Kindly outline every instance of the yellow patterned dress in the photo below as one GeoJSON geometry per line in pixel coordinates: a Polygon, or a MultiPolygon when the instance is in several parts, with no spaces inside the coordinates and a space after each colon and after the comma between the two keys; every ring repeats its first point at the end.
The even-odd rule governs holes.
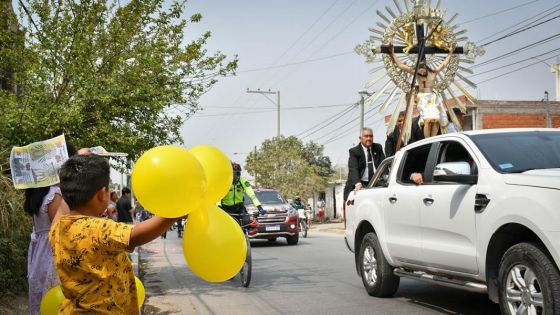
{"type": "Polygon", "coordinates": [[[126,254],[133,226],[102,218],[78,215],[68,215],[53,223],[49,233],[55,263],[59,275],[61,287],[65,297],[59,314],[93,313],[100,314],[139,314],[134,274],[131,263],[126,254]]]}

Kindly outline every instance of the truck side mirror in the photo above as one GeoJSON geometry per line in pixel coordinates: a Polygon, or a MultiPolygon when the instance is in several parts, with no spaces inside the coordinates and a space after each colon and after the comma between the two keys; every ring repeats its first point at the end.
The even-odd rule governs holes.
{"type": "Polygon", "coordinates": [[[477,183],[478,177],[477,175],[471,175],[471,168],[469,163],[461,161],[462,162],[449,162],[437,164],[433,174],[435,180],[439,182],[453,182],[455,183],[472,185],[477,183]]]}

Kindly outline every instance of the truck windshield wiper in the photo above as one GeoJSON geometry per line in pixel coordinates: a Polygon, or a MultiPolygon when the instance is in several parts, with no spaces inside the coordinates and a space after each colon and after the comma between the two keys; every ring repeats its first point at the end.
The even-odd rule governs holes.
{"type": "Polygon", "coordinates": [[[524,168],[526,169],[522,169],[509,172],[510,173],[522,173],[533,170],[537,169],[541,169],[539,168],[524,168]]]}

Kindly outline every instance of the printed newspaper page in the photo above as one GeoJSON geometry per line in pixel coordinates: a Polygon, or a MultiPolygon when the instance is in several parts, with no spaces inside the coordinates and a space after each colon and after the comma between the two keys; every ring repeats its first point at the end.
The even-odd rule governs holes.
{"type": "Polygon", "coordinates": [[[12,148],[10,159],[10,164],[13,182],[16,189],[36,188],[50,186],[59,183],[58,171],[62,165],[68,158],[68,154],[64,135],[43,141],[33,143],[26,146],[12,148]]]}

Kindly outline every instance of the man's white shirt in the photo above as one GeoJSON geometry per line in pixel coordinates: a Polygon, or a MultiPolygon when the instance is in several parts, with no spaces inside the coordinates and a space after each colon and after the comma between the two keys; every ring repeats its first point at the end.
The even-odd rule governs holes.
{"type": "MultiPolygon", "coordinates": [[[[368,148],[367,148],[361,144],[360,144],[363,150],[365,157],[365,168],[361,178],[361,181],[369,182],[370,179],[368,179],[368,148]]],[[[371,148],[369,148],[369,150],[371,154],[372,159],[371,161],[373,168],[374,174],[375,172],[375,165],[373,162],[373,153],[371,150],[371,148]]]]}

